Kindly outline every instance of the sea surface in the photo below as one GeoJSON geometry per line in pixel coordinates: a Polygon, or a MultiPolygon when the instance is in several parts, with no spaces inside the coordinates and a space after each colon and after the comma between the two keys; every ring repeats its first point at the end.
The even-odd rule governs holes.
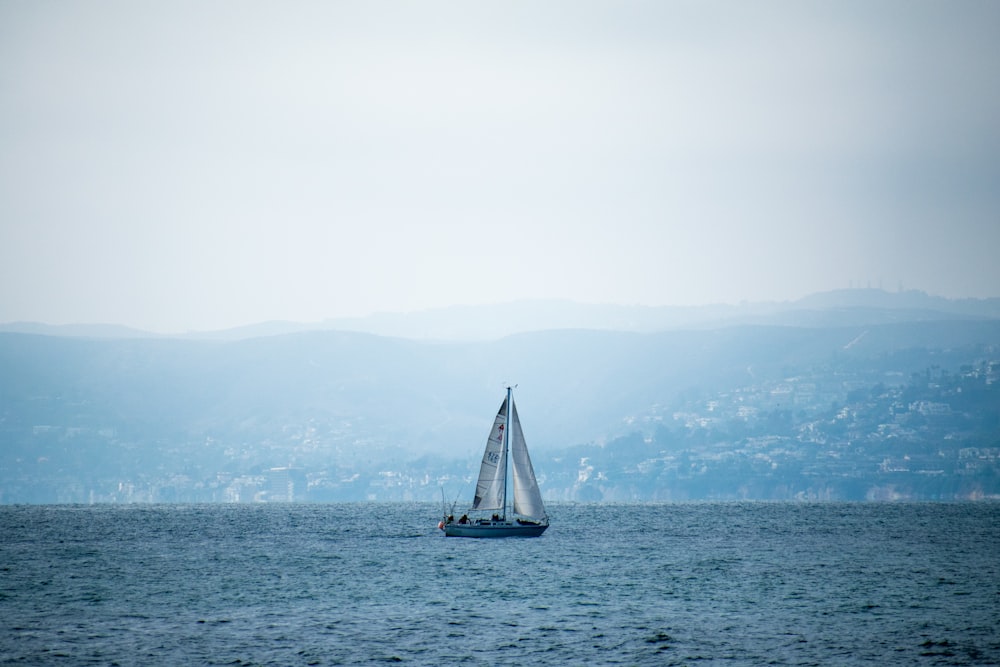
{"type": "Polygon", "coordinates": [[[427,504],[120,506],[0,506],[0,663],[37,665],[318,665],[399,663],[417,665],[1000,665],[1000,503],[900,504],[684,503],[632,505],[552,505],[550,530],[538,539],[476,540],[444,537],[436,527],[441,509],[427,504]]]}

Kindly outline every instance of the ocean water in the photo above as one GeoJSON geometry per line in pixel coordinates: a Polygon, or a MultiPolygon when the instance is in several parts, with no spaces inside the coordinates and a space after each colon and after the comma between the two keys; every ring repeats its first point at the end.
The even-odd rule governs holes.
{"type": "Polygon", "coordinates": [[[553,505],[551,529],[538,539],[473,540],[443,537],[436,527],[440,508],[430,505],[0,506],[0,663],[39,665],[317,665],[398,663],[417,665],[853,665],[1000,665],[1000,504],[871,504],[693,503],[648,505],[553,505]]]}

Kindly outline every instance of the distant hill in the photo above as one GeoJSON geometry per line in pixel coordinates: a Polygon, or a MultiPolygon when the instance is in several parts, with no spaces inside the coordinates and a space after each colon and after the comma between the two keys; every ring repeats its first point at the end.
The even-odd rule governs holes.
{"type": "Polygon", "coordinates": [[[332,329],[361,331],[395,337],[436,340],[494,340],[516,333],[562,329],[587,329],[645,333],[690,328],[717,328],[751,324],[814,327],[822,327],[961,319],[1000,319],[1000,298],[951,300],[915,291],[893,293],[875,289],[852,289],[816,294],[797,301],[752,303],[738,305],[670,306],[653,307],[578,303],[560,300],[523,301],[491,306],[460,306],[403,314],[377,314],[365,318],[329,320],[323,324],[332,329]]]}
{"type": "Polygon", "coordinates": [[[943,297],[930,295],[925,292],[917,290],[890,292],[879,289],[842,289],[810,295],[793,303],[796,309],[813,309],[820,310],[862,308],[872,310],[891,310],[930,313],[944,314],[965,316],[975,318],[1000,318],[1000,298],[982,299],[950,299],[943,297]]]}
{"type": "MultiPolygon", "coordinates": [[[[289,426],[317,421],[344,429],[345,434],[409,450],[451,452],[478,438],[485,412],[489,416],[505,383],[520,383],[523,403],[534,406],[523,417],[532,427],[536,447],[555,447],[617,435],[624,429],[627,416],[688,391],[711,392],[783,376],[836,361],[868,367],[911,350],[956,349],[975,344],[1000,345],[1000,321],[936,321],[882,325],[823,328],[746,326],[707,330],[677,330],[647,334],[571,329],[519,334],[492,341],[473,343],[427,343],[354,332],[317,331],[233,341],[158,339],[92,339],[0,333],[0,386],[5,428],[57,424],[67,428],[113,428],[143,440],[157,434],[180,438],[281,439],[289,426]]],[[[906,372],[921,370],[926,357],[918,356],[906,372]]]]}
{"type": "Polygon", "coordinates": [[[0,324],[0,332],[34,334],[40,335],[70,337],[109,339],[151,338],[160,337],[160,335],[120,325],[106,324],[78,324],[52,325],[34,322],[13,322],[0,324]]]}
{"type": "Polygon", "coordinates": [[[437,341],[482,341],[497,340],[513,334],[551,330],[578,329],[646,333],[683,329],[712,329],[745,325],[773,325],[817,328],[947,320],[1000,319],[1000,298],[982,299],[949,299],[915,291],[888,292],[880,289],[845,289],[815,294],[796,301],[694,306],[664,306],[658,307],[577,303],[566,300],[529,300],[484,306],[458,306],[407,313],[380,313],[358,318],[340,318],[311,323],[272,321],[217,331],[193,332],[172,336],[163,336],[114,325],[88,324],[56,326],[21,322],[0,324],[0,332],[32,333],[45,335],[99,338],[178,338],[196,340],[239,340],[312,331],[351,331],[405,339],[437,341]]]}
{"type": "Polygon", "coordinates": [[[213,499],[207,490],[236,476],[256,479],[275,466],[297,465],[333,488],[363,471],[377,490],[322,497],[361,499],[396,493],[393,481],[419,457],[439,457],[473,465],[480,454],[484,432],[507,383],[518,383],[517,398],[530,448],[548,466],[577,464],[560,453],[582,444],[601,446],[629,434],[655,434],[657,422],[693,405],[711,415],[712,403],[751,401],[782,410],[782,385],[792,381],[810,387],[794,410],[826,411],[862,386],[901,382],[931,367],[949,369],[993,363],[1000,345],[1000,319],[933,320],[820,327],[757,325],[676,329],[645,333],[587,329],[553,329],[476,342],[427,342],[348,331],[312,331],[233,340],[79,337],[0,332],[0,499],[80,502],[89,487],[103,489],[101,497],[122,497],[116,487],[161,489],[153,498],[213,499]]]}

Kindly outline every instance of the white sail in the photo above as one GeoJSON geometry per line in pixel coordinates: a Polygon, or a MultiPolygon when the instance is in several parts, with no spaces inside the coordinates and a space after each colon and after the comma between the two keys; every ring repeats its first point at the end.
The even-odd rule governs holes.
{"type": "Polygon", "coordinates": [[[516,405],[512,405],[512,414],[510,440],[513,488],[513,509],[516,514],[540,520],[546,517],[540,491],[534,474],[517,411],[516,405]]]}
{"type": "Polygon", "coordinates": [[[482,461],[472,509],[477,510],[503,510],[505,499],[506,454],[503,442],[507,411],[507,399],[505,398],[496,417],[488,439],[482,461]]]}

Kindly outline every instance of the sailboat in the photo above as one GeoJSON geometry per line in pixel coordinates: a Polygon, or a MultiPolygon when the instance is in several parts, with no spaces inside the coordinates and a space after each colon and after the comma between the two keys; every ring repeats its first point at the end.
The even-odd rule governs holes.
{"type": "Polygon", "coordinates": [[[447,513],[438,526],[449,537],[491,538],[508,537],[538,537],[548,528],[549,523],[527,449],[519,418],[513,400],[511,387],[507,387],[506,396],[497,413],[485,448],[473,502],[468,512],[481,514],[481,518],[470,518],[466,513],[456,521],[452,513],[447,513]],[[513,502],[508,516],[507,496],[508,466],[513,488],[513,502]]]}

